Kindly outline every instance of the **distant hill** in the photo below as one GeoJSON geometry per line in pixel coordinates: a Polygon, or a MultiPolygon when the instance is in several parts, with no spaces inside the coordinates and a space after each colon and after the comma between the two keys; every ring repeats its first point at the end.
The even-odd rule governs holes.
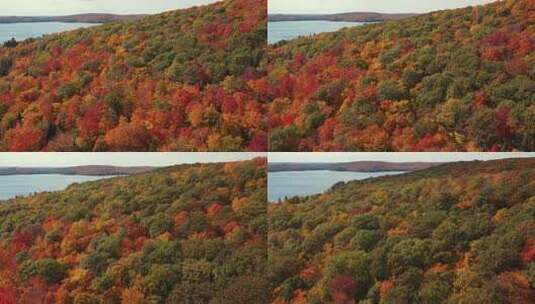
{"type": "Polygon", "coordinates": [[[440,163],[410,162],[402,163],[368,161],[361,161],[357,162],[333,163],[269,163],[269,172],[294,171],[314,171],[319,170],[342,171],[367,172],[406,171],[413,171],[425,169],[442,164],[440,163]]]}
{"type": "Polygon", "coordinates": [[[69,23],[73,22],[90,23],[104,23],[116,21],[120,21],[137,20],[145,17],[150,15],[145,14],[123,15],[112,14],[92,13],[87,14],[81,14],[61,16],[0,16],[0,23],[11,23],[34,22],[65,22],[69,23]]]}
{"type": "Polygon", "coordinates": [[[271,303],[503,303],[535,304],[535,158],[451,163],[401,175],[338,183],[325,193],[304,198],[295,197],[277,204],[269,204],[269,257],[270,281],[273,285],[271,303]]]}
{"type": "Polygon", "coordinates": [[[76,175],[104,176],[109,175],[128,175],[142,173],[154,170],[158,167],[128,167],[106,166],[85,166],[63,167],[51,167],[47,168],[39,167],[0,167],[0,175],[24,175],[47,174],[76,175]]]}
{"type": "Polygon", "coordinates": [[[293,21],[311,21],[315,20],[334,21],[359,22],[375,22],[391,20],[398,20],[411,17],[417,16],[419,14],[389,14],[385,13],[363,12],[349,12],[351,13],[328,14],[272,14],[268,15],[268,19],[270,22],[293,21]]]}

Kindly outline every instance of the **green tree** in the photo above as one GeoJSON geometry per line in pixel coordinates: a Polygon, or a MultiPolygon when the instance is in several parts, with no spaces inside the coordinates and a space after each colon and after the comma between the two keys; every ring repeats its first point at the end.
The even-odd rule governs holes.
{"type": "Polygon", "coordinates": [[[33,261],[29,260],[25,262],[22,266],[21,275],[23,279],[27,280],[32,277],[37,275],[41,276],[45,279],[48,284],[55,284],[61,282],[65,277],[67,273],[68,266],[59,262],[54,259],[47,258],[33,261]]]}

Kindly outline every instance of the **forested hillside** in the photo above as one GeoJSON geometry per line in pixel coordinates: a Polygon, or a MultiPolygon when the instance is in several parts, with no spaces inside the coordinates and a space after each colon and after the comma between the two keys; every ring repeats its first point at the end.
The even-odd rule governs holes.
{"type": "Polygon", "coordinates": [[[347,12],[349,13],[327,14],[324,15],[318,14],[268,14],[268,22],[296,21],[331,21],[362,22],[380,22],[388,20],[397,20],[415,16],[418,14],[393,14],[385,13],[363,12],[347,12]]]}
{"type": "Polygon", "coordinates": [[[133,176],[73,185],[61,192],[39,194],[29,197],[0,202],[0,303],[8,304],[23,303],[122,303],[126,304],[169,303],[266,303],[268,290],[265,276],[267,224],[266,213],[266,159],[260,158],[251,161],[219,164],[182,165],[133,176]]]}
{"type": "Polygon", "coordinates": [[[404,175],[338,184],[324,194],[313,196],[307,199],[294,198],[279,204],[271,204],[269,208],[269,277],[273,290],[273,303],[335,303],[339,304],[440,303],[458,304],[473,303],[497,304],[504,303],[535,304],[535,158],[482,162],[472,162],[449,164],[404,175]]]}
{"type": "Polygon", "coordinates": [[[267,145],[266,122],[262,115],[263,103],[266,99],[257,80],[264,76],[259,68],[266,42],[266,0],[226,0],[210,5],[163,13],[135,21],[118,22],[19,42],[7,42],[0,49],[0,150],[19,151],[37,150],[58,151],[150,151],[154,150],[203,151],[231,151],[238,150],[265,151],[267,145]]]}
{"type": "Polygon", "coordinates": [[[482,150],[486,151],[535,150],[535,2],[531,0],[508,0],[477,7],[436,12],[409,19],[362,26],[331,33],[279,43],[269,47],[266,67],[268,74],[265,80],[270,89],[267,93],[271,101],[269,108],[270,142],[271,150],[376,151],[421,151],[425,150],[464,151],[482,150]]]}
{"type": "Polygon", "coordinates": [[[148,16],[149,15],[141,14],[125,15],[98,13],[90,13],[86,14],[67,15],[59,16],[0,16],[0,23],[16,23],[39,22],[65,22],[72,23],[70,22],[95,23],[103,23],[117,21],[127,21],[140,19],[148,16]]]}
{"type": "Polygon", "coordinates": [[[72,175],[100,176],[123,175],[129,175],[146,172],[157,169],[157,167],[141,166],[124,167],[110,166],[89,165],[87,166],[57,167],[0,167],[0,175],[40,175],[49,174],[72,175]]]}
{"type": "Polygon", "coordinates": [[[385,172],[389,171],[394,172],[407,172],[425,169],[442,164],[441,163],[435,162],[392,162],[370,161],[356,161],[354,162],[324,163],[298,163],[270,162],[268,169],[269,172],[300,171],[324,171],[322,170],[345,172],[385,172]]]}

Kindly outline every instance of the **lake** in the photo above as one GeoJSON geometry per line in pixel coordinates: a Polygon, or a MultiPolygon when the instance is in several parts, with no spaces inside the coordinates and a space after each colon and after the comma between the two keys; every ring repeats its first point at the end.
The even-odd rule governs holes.
{"type": "Polygon", "coordinates": [[[351,172],[329,171],[291,171],[287,172],[268,172],[268,202],[275,202],[286,197],[301,196],[305,196],[322,193],[329,189],[335,184],[342,181],[346,182],[354,180],[361,180],[374,177],[403,174],[405,172],[351,172]]]}
{"type": "Polygon", "coordinates": [[[82,28],[94,26],[100,24],[90,23],[75,23],[53,22],[37,22],[33,23],[18,23],[0,24],[0,44],[14,37],[18,42],[32,37],[36,38],[46,34],[50,34],[82,28]]]}
{"type": "Polygon", "coordinates": [[[333,32],[341,29],[345,27],[351,27],[369,24],[366,22],[344,22],[322,21],[285,21],[281,22],[268,22],[268,43],[271,44],[284,40],[289,40],[297,38],[301,36],[306,36],[326,32],[333,32]]]}
{"type": "Polygon", "coordinates": [[[73,183],[78,183],[114,177],[112,176],[95,176],[73,175],[45,174],[41,175],[12,175],[0,176],[0,200],[5,200],[19,196],[28,195],[36,192],[55,191],[63,190],[73,183]]]}

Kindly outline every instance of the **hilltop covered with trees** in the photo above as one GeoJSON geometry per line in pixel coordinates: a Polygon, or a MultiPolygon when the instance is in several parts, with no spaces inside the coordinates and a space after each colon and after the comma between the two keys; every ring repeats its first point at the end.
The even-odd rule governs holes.
{"type": "Polygon", "coordinates": [[[482,150],[486,151],[535,150],[535,2],[531,0],[506,0],[482,6],[436,12],[400,21],[394,21],[351,28],[276,44],[269,47],[266,67],[268,74],[265,80],[271,102],[268,110],[271,150],[376,151],[429,151],[433,150],[460,151],[482,150]]]}
{"type": "Polygon", "coordinates": [[[8,41],[0,49],[0,150],[17,151],[151,151],[155,150],[204,151],[233,151],[238,150],[265,151],[267,146],[266,123],[263,117],[262,104],[266,100],[258,80],[264,76],[259,67],[266,44],[267,13],[265,0],[227,0],[210,5],[168,12],[135,21],[117,22],[21,42],[8,41]]]}
{"type": "Polygon", "coordinates": [[[73,185],[64,191],[51,193],[42,193],[29,197],[0,202],[0,303],[59,303],[70,304],[93,303],[157,304],[176,303],[263,303],[267,301],[268,286],[265,276],[267,226],[266,211],[266,159],[260,158],[254,160],[234,163],[183,165],[132,176],[73,185]]]}
{"type": "Polygon", "coordinates": [[[473,303],[535,303],[535,159],[515,159],[484,162],[470,162],[449,164],[403,175],[337,184],[324,194],[303,198],[295,198],[269,206],[269,280],[271,284],[273,303],[391,304],[396,303],[456,304],[473,303]]]}

